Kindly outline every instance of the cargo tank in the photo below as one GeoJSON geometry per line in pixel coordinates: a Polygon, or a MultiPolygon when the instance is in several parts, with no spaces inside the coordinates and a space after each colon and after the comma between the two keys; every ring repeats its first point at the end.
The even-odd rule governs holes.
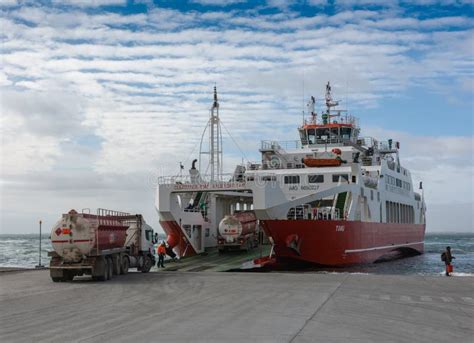
{"type": "Polygon", "coordinates": [[[218,247],[220,253],[226,250],[250,250],[258,245],[257,224],[257,220],[254,211],[243,211],[241,212],[237,212],[232,215],[226,215],[220,222],[218,228],[218,247]]]}
{"type": "Polygon", "coordinates": [[[97,214],[85,213],[79,213],[75,210],[71,210],[63,216],[53,227],[51,233],[51,241],[53,249],[49,254],[52,258],[50,264],[50,274],[53,281],[70,281],[76,276],[91,275],[93,279],[101,281],[109,280],[115,275],[127,273],[129,268],[135,268],[143,272],[148,272],[155,263],[153,252],[153,229],[144,220],[140,214],[132,214],[102,209],[98,209],[97,214]]]}

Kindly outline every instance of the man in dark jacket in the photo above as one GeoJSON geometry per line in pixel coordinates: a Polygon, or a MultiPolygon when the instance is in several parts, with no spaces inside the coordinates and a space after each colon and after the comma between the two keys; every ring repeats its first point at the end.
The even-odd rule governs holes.
{"type": "Polygon", "coordinates": [[[445,263],[446,271],[446,276],[450,276],[450,272],[452,272],[452,268],[451,263],[454,258],[455,260],[455,257],[451,255],[451,250],[450,246],[447,246],[445,251],[442,253],[441,258],[445,263]]]}

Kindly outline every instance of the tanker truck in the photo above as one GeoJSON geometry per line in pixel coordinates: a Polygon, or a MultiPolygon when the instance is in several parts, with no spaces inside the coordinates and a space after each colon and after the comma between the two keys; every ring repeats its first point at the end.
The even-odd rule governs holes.
{"type": "Polygon", "coordinates": [[[51,242],[54,250],[48,253],[51,257],[50,266],[50,275],[53,282],[70,281],[76,276],[91,275],[93,280],[104,281],[111,279],[115,275],[126,274],[131,267],[146,274],[156,262],[153,252],[153,229],[147,225],[141,214],[134,214],[102,209],[98,209],[96,214],[87,213],[71,210],[67,213],[53,226],[51,234],[51,242]]]}
{"type": "Polygon", "coordinates": [[[223,252],[226,250],[244,250],[248,251],[258,245],[257,220],[254,211],[242,211],[240,212],[236,212],[232,215],[226,215],[220,222],[218,228],[218,248],[219,252],[223,252]]]}

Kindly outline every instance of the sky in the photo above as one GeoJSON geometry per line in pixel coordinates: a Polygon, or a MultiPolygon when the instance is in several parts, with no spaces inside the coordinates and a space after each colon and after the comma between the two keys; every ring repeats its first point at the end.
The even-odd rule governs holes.
{"type": "Polygon", "coordinates": [[[342,106],[359,118],[363,136],[401,141],[401,163],[412,172],[414,183],[423,182],[427,209],[427,232],[454,231],[474,232],[474,141],[473,137],[474,87],[474,14],[472,1],[454,0],[360,0],[253,1],[231,0],[154,1],[150,0],[48,0],[40,1],[0,0],[1,65],[0,70],[0,195],[0,233],[36,233],[40,218],[46,231],[69,209],[106,208],[142,214],[155,229],[160,230],[154,203],[157,176],[177,174],[181,161],[187,170],[198,153],[201,134],[208,119],[214,84],[218,89],[222,122],[232,136],[224,135],[224,169],[229,172],[240,161],[258,161],[260,140],[296,140],[305,102],[313,95],[320,110],[326,82],[331,81],[334,97],[341,100],[342,106]]]}

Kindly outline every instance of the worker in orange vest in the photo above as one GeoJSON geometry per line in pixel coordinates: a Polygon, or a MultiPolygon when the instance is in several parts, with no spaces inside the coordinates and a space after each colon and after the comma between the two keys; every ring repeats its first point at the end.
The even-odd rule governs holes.
{"type": "Polygon", "coordinates": [[[159,269],[160,265],[163,269],[165,267],[164,264],[164,259],[166,252],[166,247],[164,241],[158,246],[157,250],[158,256],[158,261],[157,266],[159,269]]]}

